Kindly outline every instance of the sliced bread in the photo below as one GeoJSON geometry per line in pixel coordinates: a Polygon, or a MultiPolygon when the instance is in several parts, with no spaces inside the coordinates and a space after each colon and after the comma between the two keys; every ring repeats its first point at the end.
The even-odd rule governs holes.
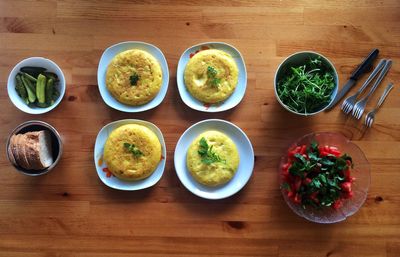
{"type": "Polygon", "coordinates": [[[37,131],[33,132],[29,132],[25,134],[26,141],[25,144],[25,153],[27,157],[29,164],[33,169],[38,170],[46,168],[50,166],[53,162],[51,142],[51,137],[49,131],[37,131]]]}
{"type": "Polygon", "coordinates": [[[33,132],[28,132],[24,134],[13,135],[10,139],[9,153],[11,151],[10,159],[14,158],[15,162],[23,168],[27,169],[38,170],[44,169],[50,166],[53,162],[51,140],[51,134],[47,131],[35,131],[33,132]]]}

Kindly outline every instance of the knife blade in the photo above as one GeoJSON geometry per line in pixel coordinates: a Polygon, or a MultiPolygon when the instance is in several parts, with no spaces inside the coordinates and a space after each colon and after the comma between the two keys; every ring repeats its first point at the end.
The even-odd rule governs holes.
{"type": "Polygon", "coordinates": [[[328,110],[334,107],[343,97],[355,84],[356,82],[362,74],[367,72],[371,67],[373,62],[377,57],[379,53],[379,49],[373,49],[360,65],[357,67],[351,75],[350,78],[337,94],[335,98],[332,102],[327,108],[328,110]]]}
{"type": "Polygon", "coordinates": [[[329,109],[336,105],[338,101],[340,101],[347,92],[353,87],[356,82],[357,81],[353,79],[349,79],[346,83],[337,94],[335,98],[332,102],[328,107],[328,109],[329,109]]]}

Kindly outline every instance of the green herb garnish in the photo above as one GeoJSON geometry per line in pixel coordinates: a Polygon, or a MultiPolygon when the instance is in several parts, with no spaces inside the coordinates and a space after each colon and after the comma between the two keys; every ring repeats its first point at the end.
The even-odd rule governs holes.
{"type": "Polygon", "coordinates": [[[299,113],[311,113],[319,110],[329,104],[334,87],[334,80],[333,73],[324,66],[319,57],[314,59],[311,59],[304,65],[296,67],[291,67],[281,79],[277,82],[277,92],[280,99],[289,109],[299,113]]]}
{"type": "Polygon", "coordinates": [[[214,67],[210,66],[208,66],[207,69],[207,75],[208,75],[211,86],[218,87],[221,81],[221,79],[216,77],[218,73],[218,72],[214,67]]]}
{"type": "MultiPolygon", "coordinates": [[[[349,183],[349,178],[345,175],[347,170],[354,165],[350,156],[346,154],[340,156],[336,156],[330,153],[326,155],[321,155],[318,147],[318,143],[312,142],[304,154],[295,153],[292,158],[291,164],[288,171],[294,181],[300,181],[301,184],[294,194],[297,194],[303,207],[311,206],[320,208],[323,207],[333,206],[336,201],[342,198],[344,193],[342,183],[349,183]],[[307,179],[310,182],[304,183],[307,179]],[[314,198],[309,197],[314,194],[314,198]]],[[[288,191],[292,191],[289,183],[285,181],[281,184],[281,188],[288,191]]]]}
{"type": "Polygon", "coordinates": [[[130,77],[130,82],[131,86],[136,86],[138,81],[139,81],[140,77],[135,71],[130,77]]]}
{"type": "Polygon", "coordinates": [[[203,137],[202,137],[199,142],[199,148],[198,152],[201,157],[202,164],[203,163],[204,163],[208,165],[217,162],[221,162],[225,163],[226,161],[224,160],[218,155],[213,150],[213,146],[209,147],[209,146],[205,138],[203,137]]]}
{"type": "Polygon", "coordinates": [[[126,149],[134,155],[134,157],[139,157],[143,155],[143,154],[134,144],[126,143],[126,141],[123,145],[125,149],[126,149]]]}

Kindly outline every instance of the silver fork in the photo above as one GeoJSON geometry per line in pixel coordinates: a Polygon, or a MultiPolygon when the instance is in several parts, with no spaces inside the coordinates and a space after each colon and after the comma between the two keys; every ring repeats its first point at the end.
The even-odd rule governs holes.
{"type": "Polygon", "coordinates": [[[384,68],[383,68],[375,82],[373,86],[365,97],[358,101],[354,106],[352,114],[356,119],[360,119],[361,118],[364,111],[367,103],[370,97],[374,92],[377,88],[382,80],[385,76],[389,70],[391,66],[392,62],[391,60],[388,60],[385,64],[384,68]]]}
{"type": "Polygon", "coordinates": [[[386,63],[386,59],[382,59],[373,71],[368,78],[357,92],[353,95],[345,99],[343,103],[342,104],[341,108],[345,114],[347,114],[351,112],[355,104],[357,98],[375,77],[379,71],[383,68],[386,63]]]}
{"type": "Polygon", "coordinates": [[[385,89],[378,102],[375,108],[368,113],[365,118],[365,124],[367,127],[371,127],[374,120],[375,114],[380,107],[383,103],[387,96],[389,94],[393,87],[393,83],[389,83],[385,89]]]}

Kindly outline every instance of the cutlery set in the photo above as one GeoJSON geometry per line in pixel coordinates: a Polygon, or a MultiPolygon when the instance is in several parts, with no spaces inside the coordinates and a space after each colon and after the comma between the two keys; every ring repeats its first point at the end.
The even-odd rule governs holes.
{"type": "MultiPolygon", "coordinates": [[[[346,98],[341,105],[341,110],[346,114],[351,114],[354,118],[359,119],[362,117],[369,99],[381,83],[381,82],[390,69],[392,64],[392,60],[382,59],[375,68],[364,83],[357,91],[356,93],[346,98]],[[359,97],[375,78],[375,81],[366,95],[359,99],[359,97]]],[[[378,49],[374,49],[357,69],[353,73],[350,78],[339,92],[329,108],[331,108],[354,86],[360,75],[368,71],[372,66],[373,61],[377,58],[379,51],[378,49]]],[[[374,118],[377,111],[381,106],[393,87],[393,83],[389,83],[379,100],[375,108],[366,115],[364,125],[371,128],[374,118]]]]}

